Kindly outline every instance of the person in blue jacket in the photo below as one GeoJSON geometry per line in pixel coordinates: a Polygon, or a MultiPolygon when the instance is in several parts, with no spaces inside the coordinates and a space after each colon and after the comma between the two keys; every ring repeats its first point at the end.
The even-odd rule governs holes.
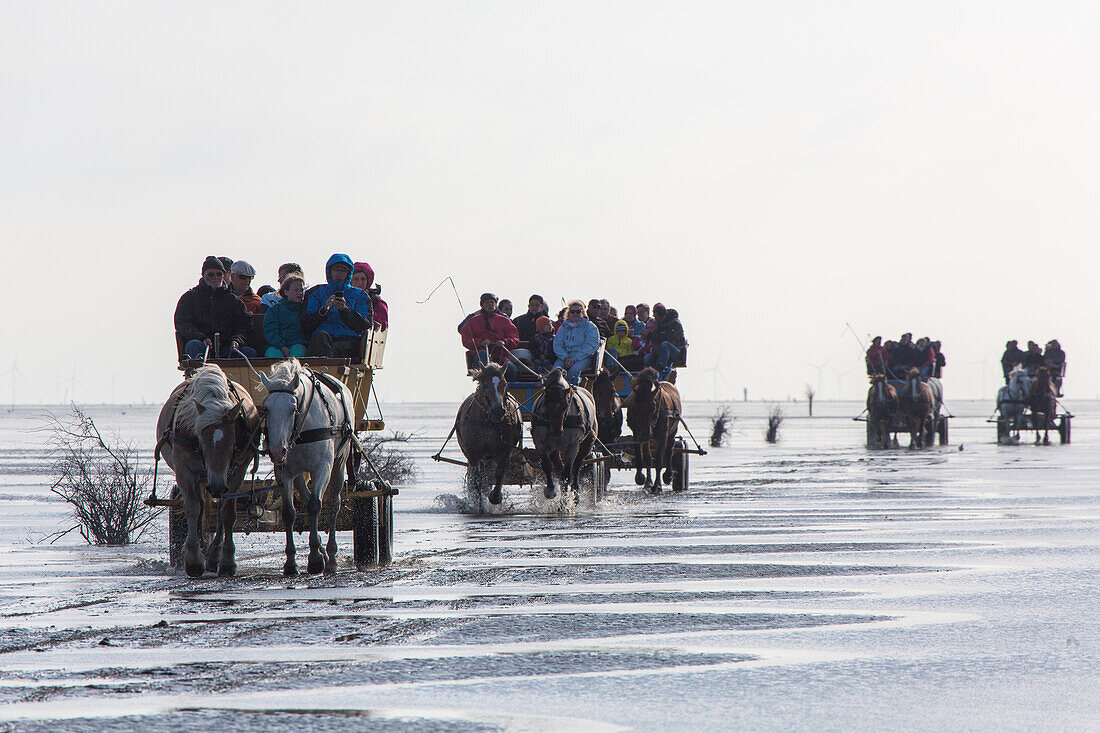
{"type": "Polygon", "coordinates": [[[326,283],[311,288],[306,296],[306,304],[302,318],[302,325],[309,337],[308,354],[316,356],[349,358],[356,360],[361,359],[360,344],[362,335],[372,326],[372,303],[366,292],[349,284],[354,263],[347,254],[336,253],[331,256],[326,265],[326,283]]]}
{"type": "Polygon", "coordinates": [[[559,328],[554,340],[554,351],[557,357],[554,368],[565,368],[568,382],[573,385],[579,384],[581,373],[592,369],[596,353],[599,348],[600,334],[597,326],[585,317],[585,309],[582,301],[574,301],[569,304],[566,319],[559,328]]]}

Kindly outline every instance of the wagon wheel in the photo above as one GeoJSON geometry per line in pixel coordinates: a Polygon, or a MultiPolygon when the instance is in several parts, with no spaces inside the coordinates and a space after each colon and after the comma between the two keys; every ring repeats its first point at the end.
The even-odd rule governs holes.
{"type": "Polygon", "coordinates": [[[685,453],[677,453],[678,458],[676,471],[673,478],[673,483],[672,487],[674,492],[681,492],[687,490],[690,484],[689,470],[690,464],[690,454],[685,453]]]}
{"type": "Polygon", "coordinates": [[[1058,430],[1061,444],[1068,444],[1071,440],[1071,419],[1069,415],[1064,415],[1060,418],[1058,430]]]}
{"type": "Polygon", "coordinates": [[[367,498],[356,498],[351,503],[351,520],[353,535],[353,556],[356,567],[362,569],[379,563],[379,527],[380,521],[378,509],[378,500],[374,497],[367,498]]]}
{"type": "Polygon", "coordinates": [[[1007,417],[999,416],[996,423],[997,427],[997,440],[1000,445],[1008,441],[1010,431],[1007,417]]]}
{"type": "Polygon", "coordinates": [[[948,420],[942,417],[938,419],[939,425],[938,433],[939,435],[939,444],[942,446],[948,444],[949,438],[948,420]]]}
{"type": "Polygon", "coordinates": [[[387,493],[377,498],[379,523],[377,540],[379,565],[388,565],[392,560],[393,538],[393,505],[392,496],[387,493]]]}

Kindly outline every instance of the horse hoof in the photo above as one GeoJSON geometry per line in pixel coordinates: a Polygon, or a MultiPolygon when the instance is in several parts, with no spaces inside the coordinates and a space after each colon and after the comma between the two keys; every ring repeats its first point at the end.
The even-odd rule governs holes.
{"type": "Polygon", "coordinates": [[[205,571],[205,566],[202,564],[186,564],[186,571],[187,575],[193,578],[202,577],[205,571]]]}
{"type": "Polygon", "coordinates": [[[637,472],[634,479],[637,485],[642,486],[646,485],[646,481],[643,473],[637,472]]]}
{"type": "Polygon", "coordinates": [[[502,497],[502,490],[499,488],[495,488],[489,493],[488,500],[491,504],[496,505],[500,504],[502,497]]]}
{"type": "Polygon", "coordinates": [[[556,487],[548,485],[544,491],[544,495],[546,499],[552,499],[556,498],[558,493],[556,487]]]}
{"type": "Polygon", "coordinates": [[[665,484],[671,484],[672,480],[672,475],[670,470],[663,472],[662,478],[665,484]]]}
{"type": "Polygon", "coordinates": [[[219,577],[231,577],[235,576],[237,566],[234,562],[233,564],[223,564],[219,566],[217,573],[219,577]]]}
{"type": "Polygon", "coordinates": [[[323,573],[326,563],[324,555],[319,552],[314,553],[310,553],[307,568],[309,574],[314,575],[323,573]]]}
{"type": "Polygon", "coordinates": [[[205,570],[212,572],[217,572],[218,568],[218,560],[215,558],[208,558],[205,563],[205,570]]]}
{"type": "Polygon", "coordinates": [[[284,577],[296,577],[299,573],[298,567],[295,562],[291,561],[284,564],[283,573],[284,577]]]}
{"type": "Polygon", "coordinates": [[[662,493],[662,487],[658,484],[654,484],[646,487],[647,492],[652,495],[657,495],[662,493]]]}

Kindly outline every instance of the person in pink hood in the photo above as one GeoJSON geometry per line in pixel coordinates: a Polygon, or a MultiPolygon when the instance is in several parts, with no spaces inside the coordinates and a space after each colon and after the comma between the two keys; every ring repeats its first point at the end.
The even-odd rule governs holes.
{"type": "Polygon", "coordinates": [[[381,299],[381,285],[374,285],[375,272],[367,262],[354,262],[351,284],[367,292],[372,302],[372,313],[374,322],[380,330],[388,328],[388,306],[385,301],[381,299]]]}

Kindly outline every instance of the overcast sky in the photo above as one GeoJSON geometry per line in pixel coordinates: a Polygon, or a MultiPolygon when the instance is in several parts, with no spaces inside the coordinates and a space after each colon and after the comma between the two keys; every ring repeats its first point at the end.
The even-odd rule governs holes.
{"type": "Polygon", "coordinates": [[[40,402],[162,401],[178,380],[171,318],[179,295],[195,284],[207,253],[249,260],[269,283],[284,260],[299,261],[315,283],[333,251],[372,263],[390,306],[392,329],[379,391],[388,401],[459,400],[469,388],[455,325],[463,314],[449,289],[417,305],[444,276],[453,276],[467,311],[485,289],[516,300],[606,297],[614,304],[661,301],[679,310],[689,338],[691,365],[680,381],[685,398],[787,398],[822,380],[818,397],[862,399],[866,389],[857,337],[910,331],[944,341],[946,397],[993,397],[1005,339],[1061,339],[1071,365],[1065,388],[1069,396],[1097,397],[1100,348],[1095,334],[1100,148],[1100,6],[1091,3],[643,2],[53,3],[0,1],[0,238],[10,287],[0,325],[0,374],[16,360],[23,378],[0,375],[1,401],[40,402]]]}

